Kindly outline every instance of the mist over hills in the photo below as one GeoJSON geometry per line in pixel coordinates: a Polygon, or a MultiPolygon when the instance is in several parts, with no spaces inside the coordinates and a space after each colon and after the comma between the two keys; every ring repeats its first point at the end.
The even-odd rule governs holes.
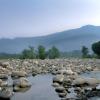
{"type": "Polygon", "coordinates": [[[47,49],[51,47],[51,46],[55,46],[60,49],[59,50],[64,52],[67,51],[80,50],[83,45],[87,46],[87,47],[91,48],[91,45],[92,43],[100,40],[100,26],[87,25],[79,28],[78,28],[65,31],[62,32],[58,32],[50,35],[37,37],[23,38],[7,39],[0,39],[0,53],[4,52],[7,53],[20,53],[21,51],[29,46],[33,46],[33,47],[37,48],[38,45],[42,45],[46,47],[47,49]]]}

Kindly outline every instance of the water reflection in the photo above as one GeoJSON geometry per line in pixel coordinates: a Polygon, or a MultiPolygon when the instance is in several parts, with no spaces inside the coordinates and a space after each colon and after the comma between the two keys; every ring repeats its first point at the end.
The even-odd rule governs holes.
{"type": "Polygon", "coordinates": [[[32,86],[28,91],[23,92],[19,92],[15,93],[15,95],[10,99],[13,100],[60,100],[58,96],[54,90],[55,89],[51,86],[52,82],[52,75],[38,75],[33,78],[32,76],[28,77],[28,80],[31,82],[32,86]]]}

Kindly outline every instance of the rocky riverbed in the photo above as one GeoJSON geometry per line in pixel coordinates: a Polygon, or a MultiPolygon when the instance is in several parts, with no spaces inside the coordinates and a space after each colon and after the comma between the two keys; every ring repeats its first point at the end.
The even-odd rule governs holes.
{"type": "MultiPolygon", "coordinates": [[[[84,77],[83,73],[98,72],[100,71],[100,60],[98,59],[78,59],[72,58],[70,59],[62,59],[48,60],[50,59],[42,60],[36,60],[38,59],[32,60],[28,60],[30,59],[24,60],[15,59],[5,60],[0,60],[0,100],[3,99],[8,99],[14,96],[14,94],[18,93],[19,92],[23,92],[29,91],[34,84],[31,84],[30,80],[27,78],[31,76],[33,77],[33,80],[35,76],[40,74],[41,75],[52,74],[53,76],[51,85],[54,87],[55,91],[55,93],[57,93],[61,100],[87,100],[91,98],[92,97],[100,97],[100,79],[96,77],[94,77],[94,75],[90,77],[88,77],[88,75],[84,77]],[[10,82],[8,81],[13,80],[10,82]]],[[[48,100],[50,100],[49,98],[48,100]]]]}

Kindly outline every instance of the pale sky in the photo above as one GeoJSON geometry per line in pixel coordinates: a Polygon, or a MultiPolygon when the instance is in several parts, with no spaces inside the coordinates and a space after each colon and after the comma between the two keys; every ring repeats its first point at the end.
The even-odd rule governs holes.
{"type": "Polygon", "coordinates": [[[6,38],[23,37],[40,36],[49,34],[61,31],[79,27],[89,24],[93,25],[100,26],[100,0],[0,0],[0,38],[6,38]]]}

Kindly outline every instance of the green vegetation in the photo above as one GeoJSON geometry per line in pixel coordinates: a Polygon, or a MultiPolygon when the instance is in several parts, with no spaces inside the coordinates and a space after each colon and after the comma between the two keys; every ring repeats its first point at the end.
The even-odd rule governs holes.
{"type": "Polygon", "coordinates": [[[83,46],[81,52],[82,50],[82,57],[85,58],[89,56],[89,51],[87,47],[85,46],[83,46]]]}
{"type": "Polygon", "coordinates": [[[100,58],[100,41],[99,41],[97,42],[96,42],[92,44],[92,48],[93,52],[97,55],[98,58],[100,58]]]}
{"type": "Polygon", "coordinates": [[[81,58],[81,54],[82,55],[80,50],[76,50],[68,52],[60,52],[59,49],[54,46],[49,49],[46,51],[46,48],[43,46],[42,45],[38,46],[38,47],[35,51],[34,47],[28,47],[28,48],[23,50],[20,54],[11,54],[1,53],[0,55],[0,59],[13,59],[11,58],[16,59],[44,59],[49,58],[49,59],[64,58],[70,58],[71,57],[78,58],[76,57],[81,58]]]}
{"type": "Polygon", "coordinates": [[[60,53],[58,49],[54,46],[50,49],[47,51],[46,50],[44,46],[40,45],[39,45],[36,51],[34,48],[35,47],[30,46],[26,49],[25,49],[19,54],[11,54],[1,53],[0,55],[0,59],[13,59],[11,58],[16,59],[42,59],[42,60],[47,58],[54,59],[60,57],[60,53]]]}
{"type": "Polygon", "coordinates": [[[51,59],[59,58],[60,57],[60,53],[58,49],[54,46],[50,49],[49,49],[48,53],[46,54],[48,54],[48,58],[51,59]]]}
{"type": "Polygon", "coordinates": [[[63,58],[74,58],[72,57],[77,58],[81,58],[82,57],[82,53],[81,50],[72,50],[74,51],[66,52],[60,52],[60,57],[63,58]]]}
{"type": "Polygon", "coordinates": [[[35,50],[34,52],[34,47],[28,47],[30,48],[26,49],[23,50],[21,56],[20,54],[20,59],[35,59],[36,57],[35,50]]]}
{"type": "Polygon", "coordinates": [[[13,59],[11,58],[16,59],[18,59],[20,56],[20,54],[10,54],[4,53],[0,53],[0,59],[13,59]]]}
{"type": "Polygon", "coordinates": [[[46,54],[45,47],[41,45],[39,46],[38,47],[38,58],[41,59],[45,59],[46,58],[46,54]]]}
{"type": "Polygon", "coordinates": [[[83,57],[81,58],[100,58],[100,41],[93,43],[91,49],[92,47],[92,49],[94,53],[90,55],[89,52],[89,51],[88,47],[84,46],[83,45],[81,50],[76,50],[68,52],[60,52],[59,49],[54,46],[47,50],[44,46],[40,45],[39,45],[37,49],[35,51],[34,47],[29,46],[28,48],[23,50],[20,54],[14,54],[0,53],[0,59],[13,59],[11,58],[18,59],[42,59],[42,60],[47,58],[51,59],[62,58],[68,58],[72,57],[77,58],[77,57],[79,58],[83,57]]]}
{"type": "Polygon", "coordinates": [[[94,53],[90,55],[89,52],[88,48],[84,46],[83,45],[81,52],[82,50],[82,57],[85,58],[100,58],[100,41],[93,43],[91,47],[91,48],[94,53]]]}

